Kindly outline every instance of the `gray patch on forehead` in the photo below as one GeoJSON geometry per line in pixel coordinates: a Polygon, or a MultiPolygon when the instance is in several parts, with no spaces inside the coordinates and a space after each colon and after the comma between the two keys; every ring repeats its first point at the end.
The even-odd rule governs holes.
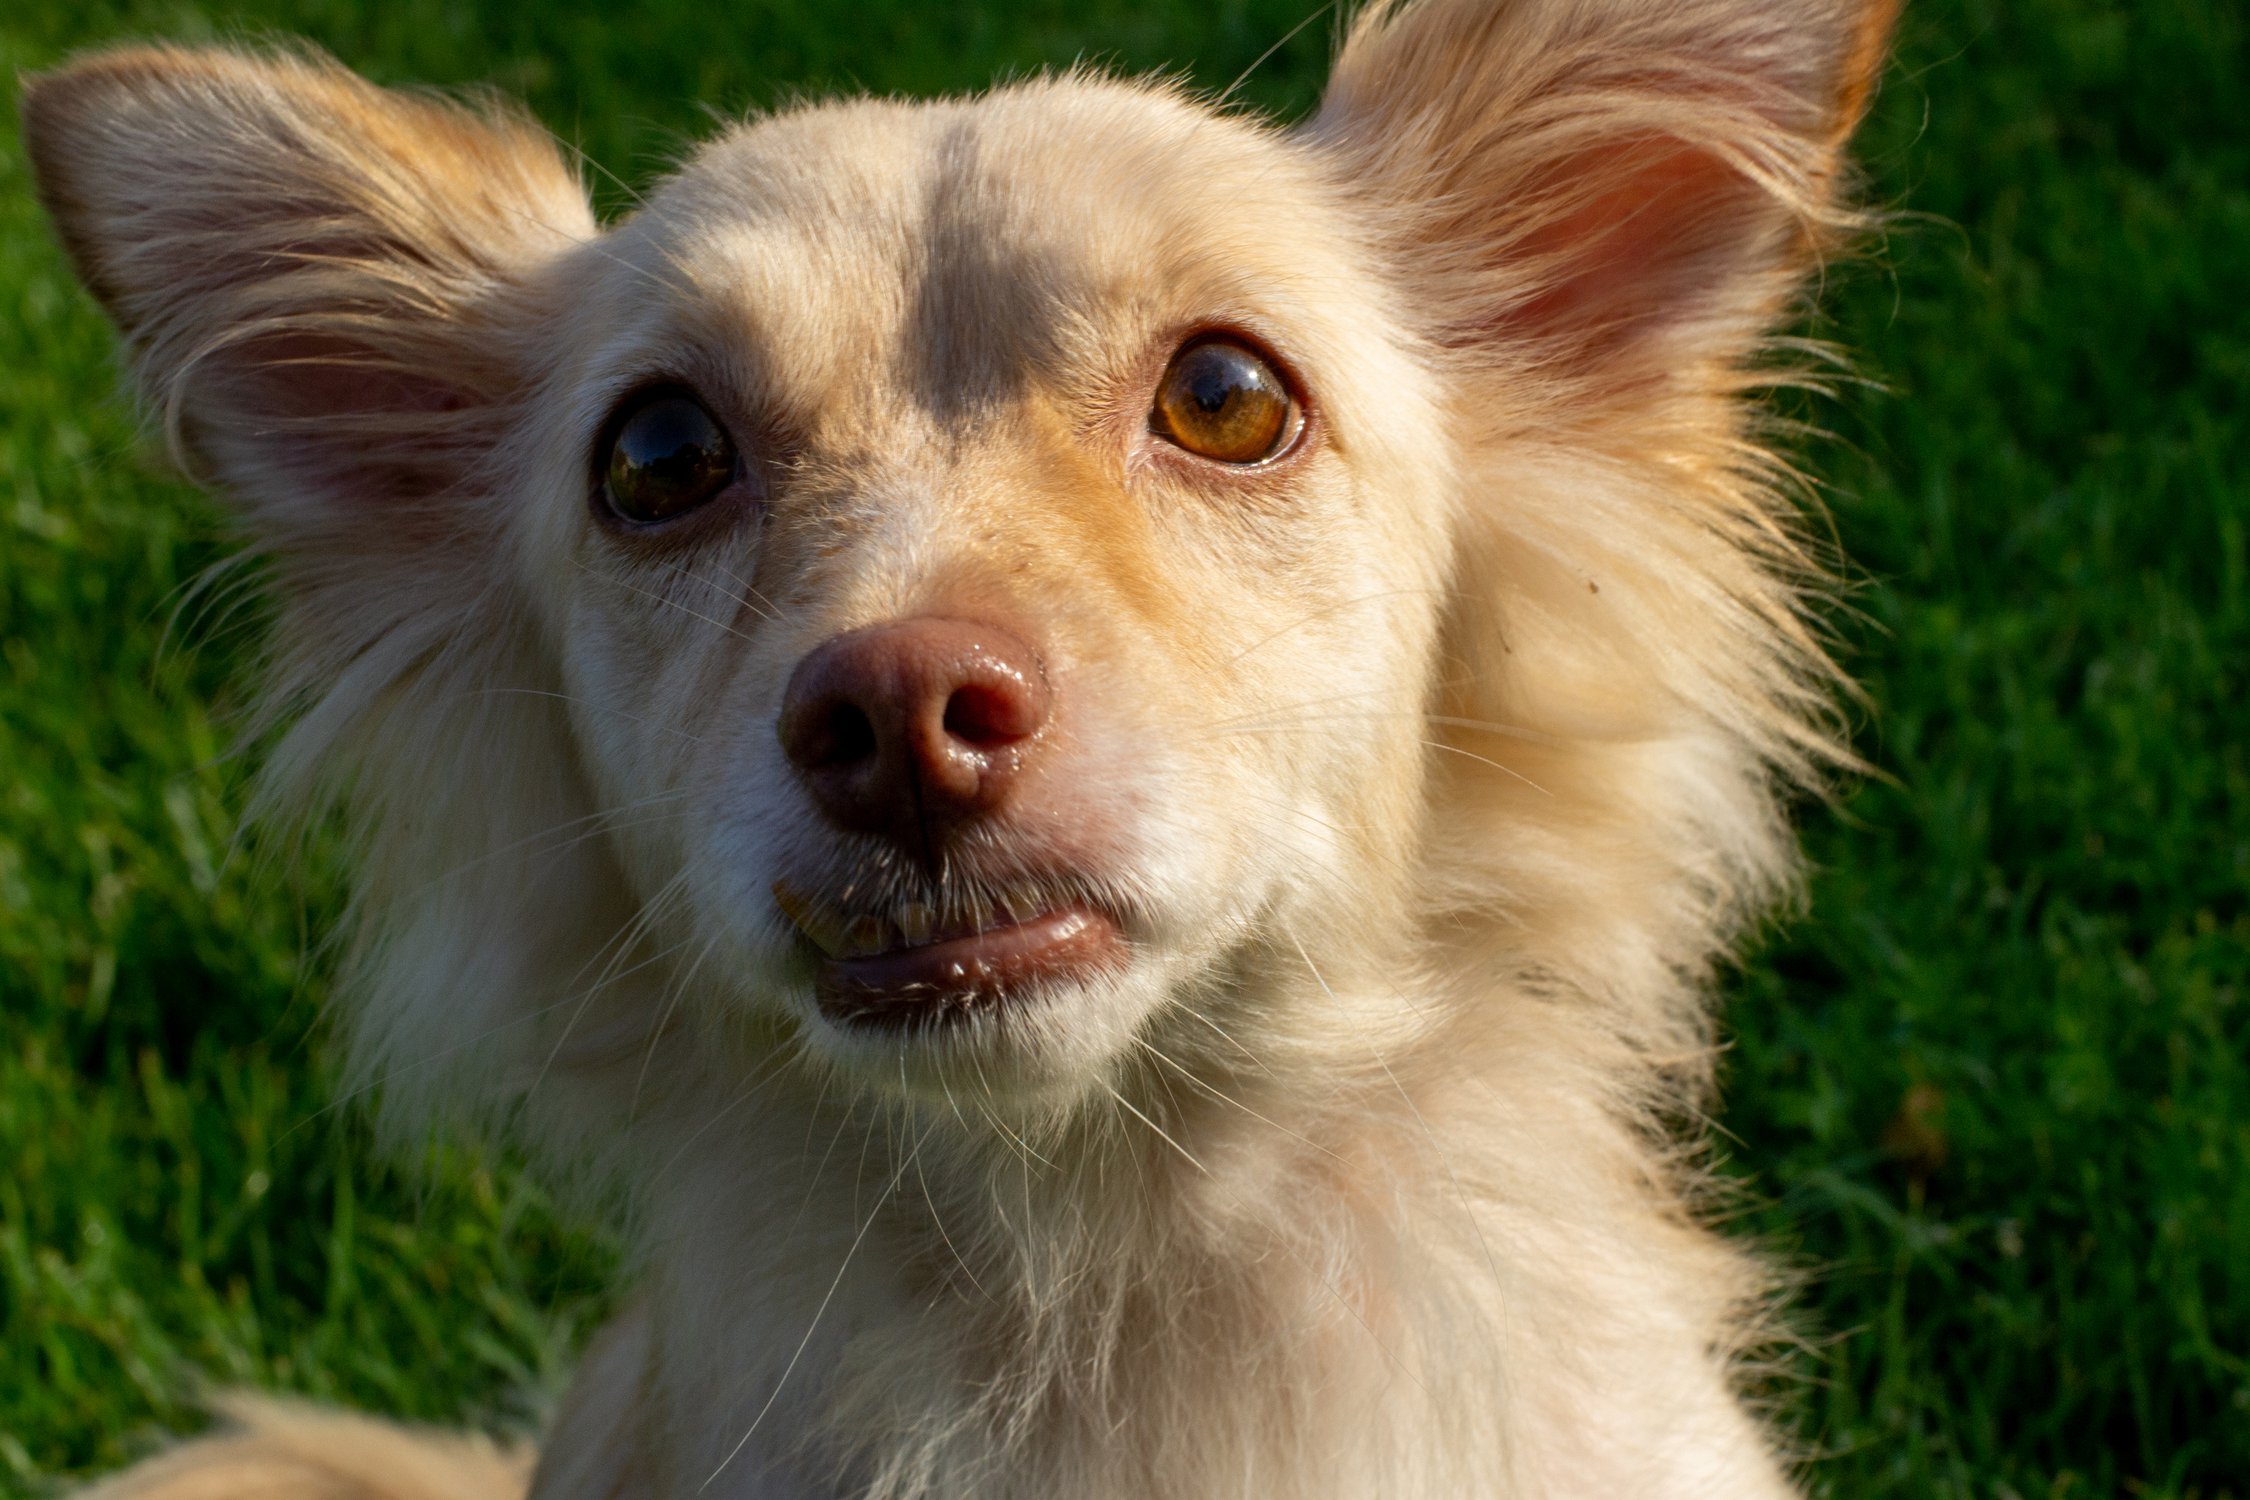
{"type": "Polygon", "coordinates": [[[1063,257],[1035,243],[1028,184],[1011,185],[975,120],[960,118],[941,131],[932,145],[924,184],[919,262],[909,271],[911,286],[901,338],[901,382],[921,407],[949,428],[987,416],[1020,399],[1039,371],[1055,368],[1059,320],[1074,280],[1063,257]]]}

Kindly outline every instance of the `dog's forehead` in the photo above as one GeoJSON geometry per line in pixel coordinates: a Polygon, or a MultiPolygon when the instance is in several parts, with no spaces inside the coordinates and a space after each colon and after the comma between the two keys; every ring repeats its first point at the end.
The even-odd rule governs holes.
{"type": "Polygon", "coordinates": [[[860,100],[820,105],[746,125],[706,147],[672,185],[666,204],[704,236],[764,239],[780,254],[800,249],[887,260],[889,271],[944,270],[946,258],[976,249],[1099,270],[1140,265],[1190,247],[1226,254],[1246,227],[1281,228],[1263,216],[1278,208],[1305,209],[1295,157],[1276,134],[1247,120],[1220,115],[1166,90],[1106,82],[1063,80],[1020,85],[972,99],[916,103],[860,100]]]}
{"type": "Polygon", "coordinates": [[[974,99],[925,103],[860,100],[804,108],[741,127],[704,148],[627,227],[633,260],[658,269],[680,320],[784,354],[793,384],[812,390],[868,380],[870,370],[929,405],[976,403],[1039,373],[1060,373],[1104,350],[1194,319],[1286,320],[1292,305],[1333,282],[1336,259],[1311,167],[1283,136],[1249,121],[1221,115],[1163,89],[1067,78],[1018,85],[974,99]]]}

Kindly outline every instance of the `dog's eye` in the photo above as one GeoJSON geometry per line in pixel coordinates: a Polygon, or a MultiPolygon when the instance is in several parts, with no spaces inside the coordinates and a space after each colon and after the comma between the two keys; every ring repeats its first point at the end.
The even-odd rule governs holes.
{"type": "Polygon", "coordinates": [[[1188,343],[1173,358],[1158,385],[1151,420],[1153,430],[1187,451],[1215,461],[1242,466],[1274,457],[1292,442],[1302,425],[1302,417],[1286,383],[1267,361],[1240,343],[1221,337],[1206,337],[1188,343]]]}
{"type": "Polygon", "coordinates": [[[614,423],[602,473],[603,491],[612,510],[628,523],[651,524],[671,519],[710,501],[735,481],[741,469],[736,447],[715,418],[690,395],[671,389],[650,393],[625,410],[614,423]]]}

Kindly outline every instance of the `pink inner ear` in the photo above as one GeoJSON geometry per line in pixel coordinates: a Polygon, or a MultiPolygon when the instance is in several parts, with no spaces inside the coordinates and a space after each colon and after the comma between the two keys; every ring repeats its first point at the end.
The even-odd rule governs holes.
{"type": "Polygon", "coordinates": [[[468,398],[442,380],[410,373],[339,336],[293,332],[254,340],[228,355],[246,371],[245,384],[259,392],[264,409],[286,420],[349,419],[448,412],[469,404],[468,398]]]}
{"type": "Polygon", "coordinates": [[[1536,278],[1530,294],[1506,304],[1470,338],[1515,337],[1555,345],[1568,357],[1591,358],[1695,311],[1699,303],[1724,294],[1729,276],[1750,268],[1745,259],[1771,229],[1774,212],[1758,202],[1758,190],[1724,159],[1676,140],[1644,140],[1581,154],[1554,171],[1523,196],[1531,203],[1560,198],[1565,208],[1508,244],[1507,257],[1536,278]]]}
{"type": "Polygon", "coordinates": [[[423,375],[342,334],[285,331],[247,340],[216,352],[204,369],[205,393],[188,436],[193,447],[218,458],[237,484],[289,496],[293,507],[395,508],[398,502],[433,497],[460,481],[465,463],[461,414],[479,405],[473,395],[435,374],[423,375]]]}

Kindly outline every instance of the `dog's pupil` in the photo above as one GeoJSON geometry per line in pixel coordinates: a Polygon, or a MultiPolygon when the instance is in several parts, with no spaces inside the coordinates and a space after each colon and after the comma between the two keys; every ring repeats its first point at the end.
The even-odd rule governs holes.
{"type": "Polygon", "coordinates": [[[1201,360],[1191,379],[1192,394],[1199,408],[1206,414],[1219,415],[1229,403],[1239,399],[1243,391],[1240,372],[1229,363],[1214,359],[1201,360]]]}

